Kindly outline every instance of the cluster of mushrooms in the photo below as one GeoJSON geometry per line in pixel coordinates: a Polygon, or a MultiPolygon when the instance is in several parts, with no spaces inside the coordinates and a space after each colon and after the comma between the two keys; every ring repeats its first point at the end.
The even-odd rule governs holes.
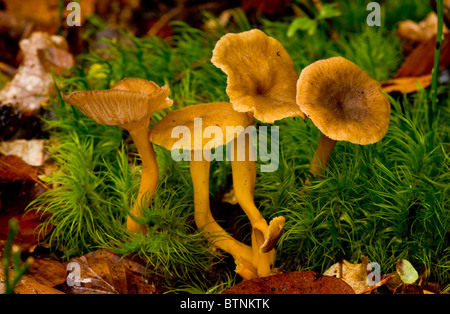
{"type": "Polygon", "coordinates": [[[62,96],[66,102],[77,107],[87,116],[99,123],[120,126],[129,131],[142,160],[142,177],[138,196],[127,220],[127,229],[132,232],[145,232],[145,226],[137,222],[143,215],[142,211],[149,207],[158,182],[158,169],[153,144],[160,145],[170,150],[191,147],[190,170],[194,192],[194,217],[197,226],[214,246],[232,255],[236,264],[236,272],[244,279],[268,276],[273,272],[276,243],[284,228],[285,220],[282,216],[275,217],[268,223],[255,205],[254,192],[256,177],[256,164],[250,156],[252,152],[251,138],[239,142],[239,137],[246,133],[227,135],[227,126],[242,126],[242,130],[254,123],[256,119],[264,123],[270,123],[289,117],[310,118],[322,134],[311,164],[310,175],[320,178],[337,141],[347,141],[362,145],[375,143],[385,136],[389,125],[390,104],[379,83],[370,77],[355,64],[341,57],[335,57],[317,61],[304,68],[299,76],[289,55],[280,42],[257,29],[240,33],[224,35],[216,44],[211,61],[227,75],[227,92],[230,102],[214,102],[187,106],[170,112],[149,130],[149,124],[152,113],[172,106],[168,86],[160,87],[153,82],[136,78],[125,78],[108,90],[76,91],[62,96]],[[251,222],[251,246],[236,240],[215,221],[210,209],[209,187],[210,161],[207,157],[212,149],[227,144],[234,146],[234,154],[245,152],[245,158],[231,158],[233,185],[236,200],[251,222]],[[194,119],[202,118],[202,131],[209,126],[219,126],[223,131],[223,138],[181,141],[172,137],[172,130],[178,126],[186,126],[192,136],[196,133],[194,119]]]}

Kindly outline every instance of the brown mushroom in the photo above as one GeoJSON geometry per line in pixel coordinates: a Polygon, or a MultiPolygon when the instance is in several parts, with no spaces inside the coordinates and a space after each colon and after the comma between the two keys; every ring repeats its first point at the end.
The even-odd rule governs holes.
{"type": "Polygon", "coordinates": [[[158,178],[158,168],[152,143],[148,141],[149,124],[150,118],[156,111],[170,107],[172,104],[172,100],[168,98],[170,90],[167,86],[160,87],[153,82],[136,78],[125,78],[114,85],[111,89],[107,90],[76,91],[69,94],[62,94],[64,101],[76,107],[90,118],[101,124],[120,126],[128,130],[136,146],[142,161],[142,174],[139,193],[132,210],[127,220],[127,229],[134,232],[141,231],[145,231],[145,228],[133,219],[142,217],[142,208],[152,197],[156,189],[158,178]]]}
{"type": "Polygon", "coordinates": [[[389,127],[390,105],[388,98],[382,91],[380,83],[373,79],[354,63],[342,57],[332,57],[332,58],[316,61],[302,70],[297,85],[297,102],[300,108],[315,124],[322,134],[314,157],[311,163],[310,174],[321,176],[321,169],[327,166],[328,161],[337,141],[348,141],[356,144],[365,145],[377,142],[385,136],[389,127]]]}
{"type": "Polygon", "coordinates": [[[225,145],[237,136],[236,130],[243,129],[253,123],[253,118],[247,114],[234,111],[230,103],[217,102],[187,106],[169,113],[165,117],[152,127],[150,134],[150,141],[167,149],[177,151],[181,149],[190,151],[190,169],[194,192],[194,216],[197,227],[205,232],[206,237],[216,246],[233,256],[237,265],[236,271],[245,279],[251,279],[257,277],[257,270],[251,265],[252,257],[252,251],[250,247],[236,240],[219,225],[214,219],[210,209],[209,190],[209,184],[211,149],[225,145]],[[209,127],[213,127],[216,135],[211,139],[204,136],[204,132],[209,127]]]}
{"type": "MultiPolygon", "coordinates": [[[[265,123],[270,123],[288,117],[298,116],[304,119],[304,114],[298,107],[296,103],[296,85],[298,74],[291,58],[280,42],[257,29],[235,34],[226,34],[216,43],[211,61],[216,66],[226,73],[228,78],[226,92],[235,110],[241,112],[248,112],[253,114],[255,118],[265,123]]],[[[284,217],[277,217],[268,225],[254,203],[254,192],[256,176],[256,169],[255,162],[248,159],[242,162],[236,162],[232,163],[234,191],[237,201],[249,217],[254,230],[252,237],[254,241],[253,245],[261,254],[260,258],[267,259],[268,255],[261,255],[268,252],[274,253],[273,249],[277,239],[281,234],[284,224],[284,217]],[[243,176],[247,180],[242,180],[243,176]]],[[[252,143],[248,142],[247,150],[251,148],[252,143]]],[[[261,270],[261,273],[267,273],[267,270],[261,270]]]]}

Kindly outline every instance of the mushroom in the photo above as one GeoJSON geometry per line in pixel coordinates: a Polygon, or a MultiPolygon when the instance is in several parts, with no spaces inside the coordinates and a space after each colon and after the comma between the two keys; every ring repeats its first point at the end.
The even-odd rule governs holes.
{"type": "Polygon", "coordinates": [[[138,196],[127,220],[127,229],[134,232],[145,231],[144,226],[136,222],[135,217],[138,218],[142,217],[142,207],[149,202],[155,192],[158,180],[158,168],[152,143],[148,141],[149,124],[150,118],[156,111],[170,107],[172,104],[172,99],[168,98],[170,90],[166,85],[160,87],[152,81],[136,78],[125,78],[114,85],[111,89],[107,90],[76,91],[69,94],[62,94],[64,101],[76,107],[90,118],[101,124],[120,126],[128,130],[135,144],[142,161],[142,174],[138,196]]]}
{"type": "MultiPolygon", "coordinates": [[[[236,34],[230,33],[225,35],[216,43],[211,61],[214,65],[227,74],[227,85],[226,92],[235,111],[252,113],[255,118],[265,123],[272,123],[283,118],[298,116],[304,120],[305,116],[296,103],[296,83],[298,79],[298,74],[291,58],[280,42],[257,29],[236,34]]],[[[255,161],[247,160],[232,163],[234,191],[238,202],[250,219],[254,232],[252,238],[254,242],[252,245],[258,248],[261,254],[269,252],[274,248],[277,238],[281,235],[284,224],[284,218],[280,216],[273,219],[268,225],[254,203],[254,192],[256,176],[256,170],[255,161]]],[[[251,148],[250,140],[247,145],[251,148]]],[[[260,256],[267,259],[269,256],[260,256]]]]}
{"type": "Polygon", "coordinates": [[[266,123],[272,123],[276,120],[296,116],[305,117],[296,104],[296,83],[298,79],[298,73],[290,56],[280,42],[257,29],[236,34],[229,33],[221,37],[213,50],[211,62],[228,75],[226,92],[235,110],[241,112],[252,112],[255,118],[266,123]]]}
{"type": "Polygon", "coordinates": [[[245,279],[251,279],[257,277],[257,271],[252,263],[252,248],[236,240],[215,221],[210,209],[209,190],[209,184],[211,149],[225,145],[236,137],[240,131],[238,127],[244,128],[253,123],[253,118],[247,114],[234,111],[230,103],[220,102],[208,103],[188,106],[172,111],[151,128],[149,137],[150,141],[172,151],[181,149],[190,151],[190,170],[194,193],[194,218],[198,229],[204,231],[208,239],[215,246],[231,254],[237,263],[236,271],[245,279]],[[205,130],[210,126],[215,128],[215,136],[212,140],[205,137],[205,130]],[[177,138],[181,133],[182,139],[177,138]]]}
{"type": "MultiPolygon", "coordinates": [[[[384,137],[389,127],[390,105],[388,98],[382,91],[380,83],[373,79],[354,63],[342,57],[332,57],[332,58],[316,61],[303,69],[297,83],[297,103],[299,107],[315,124],[322,134],[310,167],[310,173],[321,177],[321,167],[325,168],[337,141],[346,141],[357,144],[364,145],[375,143],[384,137]]],[[[308,179],[306,184],[310,184],[308,179]]]]}

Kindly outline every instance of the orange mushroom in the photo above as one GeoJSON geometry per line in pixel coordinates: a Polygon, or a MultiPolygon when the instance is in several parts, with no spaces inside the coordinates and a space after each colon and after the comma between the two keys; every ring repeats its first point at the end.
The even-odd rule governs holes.
{"type": "MultiPolygon", "coordinates": [[[[252,113],[255,118],[265,123],[270,123],[288,117],[298,116],[304,119],[304,114],[298,107],[296,103],[296,85],[298,74],[291,58],[280,42],[257,29],[235,34],[226,34],[216,43],[211,62],[228,75],[226,92],[235,111],[252,113]]],[[[254,203],[254,192],[256,177],[256,166],[254,161],[248,160],[232,163],[234,191],[238,202],[248,216],[253,227],[253,245],[262,256],[253,255],[257,259],[270,259],[277,239],[281,234],[284,226],[284,217],[277,217],[268,225],[254,203]],[[269,251],[271,254],[263,255],[269,251]]],[[[261,269],[261,273],[267,274],[267,269],[261,269]]],[[[248,143],[248,150],[252,144],[248,143]]]]}
{"type": "Polygon", "coordinates": [[[247,114],[234,111],[230,103],[216,102],[188,106],[168,113],[165,117],[152,127],[149,137],[151,142],[173,151],[182,149],[190,151],[190,169],[194,192],[194,217],[197,227],[204,232],[209,241],[219,248],[231,254],[237,263],[236,271],[245,279],[251,279],[257,277],[257,270],[252,263],[252,251],[250,247],[236,240],[219,225],[214,219],[210,209],[209,191],[210,159],[211,149],[225,145],[238,136],[239,128],[243,129],[253,123],[253,118],[247,114]],[[204,136],[205,129],[212,126],[215,130],[215,138],[209,139],[204,136]],[[179,134],[184,135],[179,140],[179,134]]]}
{"type": "Polygon", "coordinates": [[[107,90],[76,91],[69,94],[62,94],[64,101],[80,109],[85,115],[101,124],[120,126],[128,130],[136,146],[142,161],[142,174],[138,196],[127,220],[127,229],[134,232],[145,231],[145,227],[136,222],[135,218],[139,219],[142,215],[142,208],[152,197],[156,189],[158,178],[158,168],[152,143],[148,141],[149,124],[150,118],[154,112],[170,107],[172,104],[172,99],[168,98],[170,90],[167,86],[160,87],[153,82],[136,78],[125,78],[114,85],[111,89],[107,90]]]}
{"type": "Polygon", "coordinates": [[[387,97],[382,91],[380,83],[373,79],[354,63],[342,57],[334,57],[317,61],[303,69],[297,83],[297,102],[299,107],[314,123],[322,133],[315,155],[311,163],[310,174],[321,176],[321,169],[327,166],[328,161],[337,141],[348,141],[352,143],[363,145],[375,143],[382,139],[387,132],[389,126],[390,108],[390,103],[387,97]]]}

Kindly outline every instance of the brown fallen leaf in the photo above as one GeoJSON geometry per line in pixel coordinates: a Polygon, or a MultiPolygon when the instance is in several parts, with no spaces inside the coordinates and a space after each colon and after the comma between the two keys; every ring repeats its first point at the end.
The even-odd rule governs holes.
{"type": "MultiPolygon", "coordinates": [[[[423,42],[412,51],[406,58],[394,77],[394,78],[407,77],[416,77],[431,74],[434,64],[435,41],[436,37],[434,34],[432,37],[423,42]]],[[[450,65],[450,33],[445,35],[442,43],[440,61],[440,70],[450,65]]]]}
{"type": "Polygon", "coordinates": [[[367,257],[361,257],[362,263],[356,264],[351,263],[345,260],[341,262],[336,263],[324,272],[324,276],[332,276],[338,278],[340,278],[352,287],[354,291],[358,294],[370,288],[371,286],[368,282],[368,275],[367,268],[369,261],[367,257]]]}
{"type": "Polygon", "coordinates": [[[41,139],[35,139],[29,140],[19,139],[16,140],[0,142],[0,154],[7,155],[13,155],[18,157],[31,166],[39,166],[43,165],[44,159],[44,146],[46,141],[41,139]]]}
{"type": "Polygon", "coordinates": [[[408,93],[415,92],[419,89],[419,85],[422,88],[426,88],[431,85],[432,75],[428,74],[429,75],[425,75],[417,77],[405,77],[395,78],[381,83],[383,90],[388,93],[395,92],[408,93]]]}
{"type": "MultiPolygon", "coordinates": [[[[435,12],[430,12],[423,20],[417,23],[411,20],[407,20],[399,22],[398,26],[397,35],[400,39],[404,40],[408,40],[417,43],[421,43],[436,35],[437,31],[437,16],[435,12]]],[[[443,34],[449,33],[447,27],[443,24],[443,34]]]]}
{"type": "MultiPolygon", "coordinates": [[[[14,289],[14,294],[64,294],[61,290],[56,289],[55,287],[65,282],[66,278],[66,273],[64,265],[58,261],[39,259],[34,259],[29,271],[23,276],[14,289]]],[[[4,281],[4,269],[0,267],[0,278],[4,281]]]]}
{"type": "Polygon", "coordinates": [[[14,155],[8,155],[4,156],[0,156],[0,181],[7,182],[21,180],[32,180],[36,182],[38,181],[38,175],[36,169],[25,162],[20,158],[14,155]]]}
{"type": "Polygon", "coordinates": [[[244,281],[224,291],[223,294],[355,294],[354,290],[347,283],[340,279],[334,277],[322,275],[312,271],[295,271],[297,272],[292,272],[274,275],[266,277],[262,277],[250,280],[244,281]]]}
{"type": "MultiPolygon", "coordinates": [[[[9,232],[8,223],[11,218],[17,218],[19,226],[19,231],[14,241],[15,244],[19,245],[22,251],[31,251],[38,245],[38,241],[47,235],[48,235],[51,230],[52,226],[49,225],[47,229],[42,229],[42,222],[49,217],[49,214],[43,215],[34,210],[31,210],[26,213],[19,213],[13,212],[9,214],[0,214],[0,241],[2,241],[7,238],[9,232]]],[[[0,252],[3,250],[4,243],[0,242],[0,252]]]]}
{"type": "Polygon", "coordinates": [[[101,249],[80,257],[74,258],[69,261],[66,266],[68,271],[67,278],[67,293],[74,294],[152,294],[163,292],[162,278],[147,273],[145,265],[139,263],[131,259],[104,249],[101,249]]]}
{"type": "Polygon", "coordinates": [[[14,155],[8,155],[6,156],[0,156],[0,182],[8,182],[20,180],[24,181],[31,180],[39,184],[44,188],[49,189],[45,184],[38,179],[38,173],[36,169],[25,162],[20,158],[14,155]]]}
{"type": "MultiPolygon", "coordinates": [[[[388,93],[393,92],[410,93],[415,92],[420,88],[428,88],[431,84],[432,74],[432,70],[434,66],[435,35],[420,44],[407,56],[399,69],[393,79],[387,81],[381,82],[383,90],[388,93]]],[[[440,69],[447,68],[450,64],[450,33],[446,34],[442,43],[440,61],[440,69]]]]}
{"type": "MultiPolygon", "coordinates": [[[[54,47],[61,49],[68,46],[64,37],[53,35],[43,32],[33,32],[29,38],[24,39],[19,42],[20,48],[24,55],[23,61],[12,80],[6,84],[0,92],[0,104],[11,104],[24,112],[34,112],[40,109],[42,103],[48,101],[48,95],[51,91],[53,87],[53,83],[51,73],[47,71],[38,55],[38,51],[44,50],[54,47]]],[[[61,65],[67,66],[71,63],[64,61],[61,65]]],[[[48,56],[52,52],[46,52],[48,56]]]]}
{"type": "Polygon", "coordinates": [[[56,74],[61,74],[68,69],[74,66],[74,59],[72,54],[67,51],[67,47],[66,49],[55,47],[49,47],[44,49],[38,49],[37,53],[40,61],[45,70],[50,73],[52,70],[56,74]]]}
{"type": "MultiPolygon", "coordinates": [[[[394,92],[408,93],[415,92],[420,88],[426,88],[431,85],[432,72],[434,65],[434,59],[437,29],[437,15],[432,11],[425,19],[418,23],[408,20],[399,23],[399,27],[397,31],[397,36],[404,42],[404,53],[406,57],[393,79],[381,83],[383,89],[386,93],[394,92]]],[[[441,48],[440,64],[439,65],[441,71],[450,65],[450,31],[443,25],[443,34],[444,37],[441,48]]]]}

